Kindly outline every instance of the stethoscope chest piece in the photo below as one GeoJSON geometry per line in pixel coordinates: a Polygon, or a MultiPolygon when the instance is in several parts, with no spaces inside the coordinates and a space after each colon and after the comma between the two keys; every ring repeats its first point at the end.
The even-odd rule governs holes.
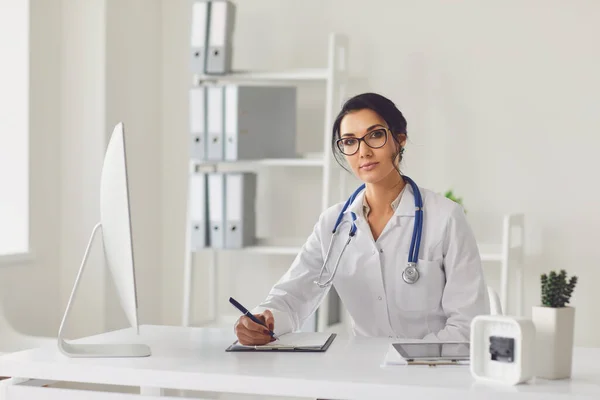
{"type": "Polygon", "coordinates": [[[407,267],[405,269],[402,274],[402,277],[405,282],[409,284],[414,284],[419,278],[419,273],[416,267],[416,263],[408,263],[407,267]]]}
{"type": "MultiPolygon", "coordinates": [[[[357,218],[355,212],[350,212],[352,221],[344,220],[345,213],[351,203],[353,203],[356,197],[367,186],[363,184],[351,195],[344,205],[338,216],[332,232],[331,240],[319,276],[314,283],[322,289],[332,284],[335,275],[341,258],[346,248],[356,233],[357,229],[355,222],[357,218]],[[348,238],[338,257],[333,269],[330,277],[326,282],[322,282],[322,277],[328,262],[331,249],[339,227],[343,221],[350,222],[351,224],[348,238]]],[[[409,177],[404,176],[405,181],[412,187],[415,200],[415,223],[410,248],[407,266],[402,274],[403,280],[409,284],[413,284],[418,281],[420,275],[417,266],[417,257],[419,252],[423,222],[423,202],[419,188],[409,177]]]]}

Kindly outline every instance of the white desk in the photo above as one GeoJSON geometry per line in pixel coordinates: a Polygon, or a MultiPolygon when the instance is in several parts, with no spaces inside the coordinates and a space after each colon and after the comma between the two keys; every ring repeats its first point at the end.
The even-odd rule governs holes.
{"type": "MultiPolygon", "coordinates": [[[[55,346],[23,351],[0,357],[0,375],[43,380],[77,382],[218,392],[334,399],[383,399],[387,398],[444,399],[506,399],[508,395],[520,399],[600,399],[600,349],[576,349],[572,380],[556,381],[537,380],[524,385],[512,386],[481,384],[472,378],[467,366],[435,367],[410,366],[380,367],[392,339],[349,338],[337,337],[326,353],[265,353],[247,352],[227,353],[224,349],[234,341],[232,329],[189,328],[158,326],[142,326],[138,338],[130,329],[112,332],[85,339],[86,342],[102,342],[139,341],[150,345],[154,354],[150,357],[134,359],[70,359],[60,354],[55,346]]],[[[30,398],[74,399],[80,396],[87,399],[149,399],[153,396],[127,395],[71,391],[63,389],[32,387],[17,384],[9,385],[1,383],[7,400],[30,398]]]]}

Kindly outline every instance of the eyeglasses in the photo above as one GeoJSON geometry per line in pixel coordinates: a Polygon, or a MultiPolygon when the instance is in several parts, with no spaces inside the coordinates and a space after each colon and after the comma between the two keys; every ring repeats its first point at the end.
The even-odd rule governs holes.
{"type": "Polygon", "coordinates": [[[351,137],[344,138],[338,139],[336,143],[339,150],[345,155],[353,155],[358,151],[360,146],[360,142],[363,141],[371,148],[381,148],[386,144],[387,140],[387,133],[388,129],[384,128],[380,128],[372,131],[361,138],[351,137]]]}

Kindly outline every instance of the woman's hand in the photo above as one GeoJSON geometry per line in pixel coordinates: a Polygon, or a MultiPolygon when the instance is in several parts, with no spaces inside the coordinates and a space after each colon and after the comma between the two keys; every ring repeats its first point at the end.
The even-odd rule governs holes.
{"type": "MultiPolygon", "coordinates": [[[[239,318],[234,327],[234,330],[240,344],[245,345],[263,345],[275,340],[274,338],[270,336],[269,331],[263,326],[254,322],[248,317],[244,315],[239,318]]],[[[254,316],[264,323],[272,332],[274,328],[274,317],[270,310],[266,310],[262,313],[258,314],[254,314],[254,316]]]]}

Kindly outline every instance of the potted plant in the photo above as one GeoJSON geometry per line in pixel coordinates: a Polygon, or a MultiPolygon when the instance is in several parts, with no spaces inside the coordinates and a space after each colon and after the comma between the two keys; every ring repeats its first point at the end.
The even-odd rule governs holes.
{"type": "MultiPolygon", "coordinates": [[[[452,189],[448,190],[444,193],[444,195],[445,197],[457,203],[463,207],[464,210],[463,200],[462,197],[457,197],[454,193],[452,189]]],[[[466,209],[465,212],[466,214],[466,209]]]]}
{"type": "Polygon", "coordinates": [[[566,271],[561,269],[558,275],[555,271],[541,275],[541,295],[542,305],[532,307],[532,320],[536,329],[536,377],[548,379],[562,379],[571,377],[575,308],[568,306],[569,302],[577,281],[577,276],[573,276],[567,281],[566,271]]]}

